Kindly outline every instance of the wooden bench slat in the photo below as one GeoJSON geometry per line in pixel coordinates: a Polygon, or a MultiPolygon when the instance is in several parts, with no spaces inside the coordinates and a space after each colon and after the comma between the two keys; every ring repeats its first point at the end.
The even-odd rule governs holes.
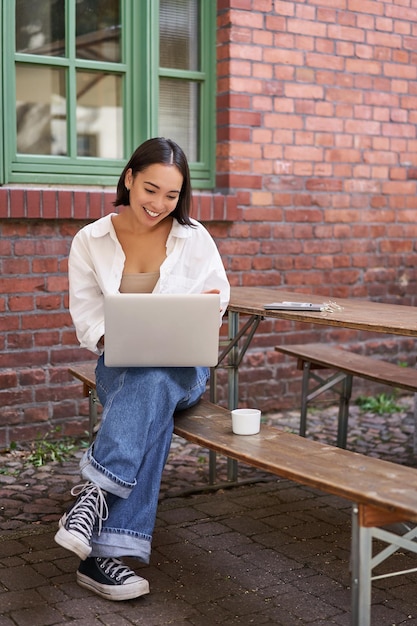
{"type": "MultiPolygon", "coordinates": [[[[229,410],[206,401],[202,401],[195,406],[176,414],[174,428],[175,433],[189,441],[260,469],[355,502],[369,504],[388,511],[394,510],[404,515],[406,519],[417,520],[417,473],[415,469],[391,463],[303,438],[297,435],[285,432],[270,426],[262,425],[260,434],[249,437],[234,435],[231,429],[231,415],[229,410]]],[[[91,388],[95,388],[95,362],[69,367],[70,373],[91,388]]]]}
{"type": "Polygon", "coordinates": [[[191,408],[176,414],[174,432],[188,440],[240,461],[302,484],[322,490],[358,503],[366,503],[386,510],[402,512],[406,519],[417,520],[417,473],[415,469],[395,464],[303,438],[297,435],[281,431],[274,427],[262,425],[260,434],[248,437],[233,435],[231,428],[231,420],[230,411],[207,402],[202,402],[191,408]]]}
{"type": "Polygon", "coordinates": [[[326,367],[335,369],[376,382],[383,383],[413,392],[417,392],[417,369],[404,367],[382,360],[357,354],[345,349],[320,343],[311,343],[313,344],[287,345],[275,346],[277,351],[326,367]]]}
{"type": "Polygon", "coordinates": [[[80,363],[75,366],[71,366],[67,369],[71,375],[79,380],[92,389],[96,389],[95,372],[96,362],[92,361],[87,363],[80,363]]]}

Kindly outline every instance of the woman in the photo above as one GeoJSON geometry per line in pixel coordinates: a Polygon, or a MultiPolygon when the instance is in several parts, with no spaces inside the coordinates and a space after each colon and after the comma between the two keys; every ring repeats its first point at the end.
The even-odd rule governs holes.
{"type": "Polygon", "coordinates": [[[78,498],[61,520],[54,540],[82,558],[77,574],[77,583],[110,600],[130,599],[149,592],[148,582],[137,575],[118,558],[124,556],[134,556],[149,563],[161,476],[169,450],[173,428],[173,413],[197,403],[205,390],[209,373],[207,368],[111,368],[104,365],[105,336],[103,303],[104,295],[119,292],[202,293],[220,293],[221,304],[220,321],[229,301],[229,286],[221,259],[213,240],[203,226],[190,217],[191,189],[188,164],[182,149],[170,139],[154,138],[143,143],[133,154],[120,176],[114,205],[122,207],[118,214],[113,213],[86,226],[74,237],[69,258],[70,310],[80,344],[99,355],[96,370],[97,391],[103,407],[101,425],[95,441],[80,463],[81,475],[87,482],[71,490],[78,498]]]}

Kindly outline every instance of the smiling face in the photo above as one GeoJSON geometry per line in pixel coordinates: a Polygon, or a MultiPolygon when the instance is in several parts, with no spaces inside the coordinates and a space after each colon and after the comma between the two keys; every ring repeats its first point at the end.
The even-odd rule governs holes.
{"type": "Polygon", "coordinates": [[[149,165],[146,169],[136,173],[134,177],[131,168],[126,172],[125,181],[126,188],[130,190],[130,207],[139,223],[148,227],[158,224],[174,211],[178,202],[183,182],[183,177],[178,168],[174,165],[157,164],[149,165]]]}

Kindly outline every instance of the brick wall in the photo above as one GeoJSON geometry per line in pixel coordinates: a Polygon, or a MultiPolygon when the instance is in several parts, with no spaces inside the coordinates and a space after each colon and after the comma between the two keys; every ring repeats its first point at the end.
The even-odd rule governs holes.
{"type": "MultiPolygon", "coordinates": [[[[417,75],[417,1],[316,0],[312,2],[269,0],[219,0],[218,5],[218,186],[236,192],[243,218],[229,227],[230,240],[219,242],[233,284],[273,286],[321,293],[327,298],[366,298],[395,303],[416,305],[416,251],[417,75]]],[[[415,365],[415,346],[412,340],[356,333],[348,330],[321,330],[303,325],[263,321],[241,376],[242,399],[264,407],[291,406],[299,393],[299,379],[294,382],[294,364],[270,350],[273,343],[319,340],[351,345],[355,350],[415,365]]]]}
{"type": "MultiPolygon", "coordinates": [[[[52,421],[56,426],[62,418],[74,418],[79,411],[73,393],[67,387],[67,363],[73,359],[78,360],[81,352],[75,344],[75,337],[68,311],[68,299],[66,270],[69,244],[78,224],[65,221],[6,220],[1,223],[0,251],[1,255],[0,309],[1,313],[0,356],[0,447],[14,441],[34,440],[39,432],[48,432],[52,421]]],[[[78,420],[68,427],[68,431],[77,430],[78,420]]]]}
{"type": "MultiPolygon", "coordinates": [[[[232,284],[280,287],[322,294],[324,298],[359,297],[416,306],[417,162],[417,0],[318,0],[307,2],[268,0],[218,0],[217,192],[196,194],[194,214],[206,224],[218,243],[232,284]]],[[[0,327],[0,448],[14,440],[28,440],[58,424],[66,433],[85,431],[87,407],[78,384],[67,379],[67,363],[91,357],[77,347],[67,308],[66,258],[72,236],[82,224],[110,211],[113,190],[54,188],[0,187],[0,327]]],[[[348,345],[357,351],[415,365],[415,344],[409,339],[264,320],[240,371],[242,402],[268,409],[293,406],[298,401],[299,379],[294,363],[272,350],[277,342],[323,341],[348,345]]],[[[220,373],[220,401],[225,401],[225,372],[220,373]]]]}

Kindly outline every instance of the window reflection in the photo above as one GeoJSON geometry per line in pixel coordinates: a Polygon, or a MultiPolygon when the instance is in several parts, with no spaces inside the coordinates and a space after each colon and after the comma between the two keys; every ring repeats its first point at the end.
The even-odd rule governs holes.
{"type": "Polygon", "coordinates": [[[161,79],[160,84],[159,125],[159,134],[172,139],[178,143],[183,149],[190,161],[199,161],[198,129],[199,127],[199,108],[200,88],[198,83],[168,79],[161,79]]]}
{"type": "Polygon", "coordinates": [[[120,46],[120,34],[121,30],[120,21],[120,0],[78,0],[76,6],[76,57],[83,59],[88,59],[97,61],[118,62],[121,60],[120,46]]]}
{"type": "Polygon", "coordinates": [[[16,64],[16,105],[17,127],[17,152],[25,154],[54,155],[67,155],[67,123],[65,77],[65,69],[23,64],[16,64]]]}
{"type": "Polygon", "coordinates": [[[78,156],[83,156],[109,158],[123,158],[123,119],[121,89],[121,76],[99,72],[83,72],[77,72],[77,104],[76,115],[78,156]]]}
{"type": "Polygon", "coordinates": [[[16,52],[28,54],[25,63],[16,63],[16,85],[17,149],[19,153],[45,155],[69,155],[69,148],[79,156],[110,158],[123,158],[123,146],[122,77],[113,73],[101,71],[100,64],[121,61],[121,20],[120,0],[71,0],[75,18],[75,29],[69,35],[69,43],[66,51],[65,40],[65,0],[16,0],[16,52]],[[57,61],[49,66],[36,63],[34,55],[66,57],[74,48],[78,59],[88,60],[98,67],[97,71],[79,71],[73,60],[68,67],[58,68],[57,61]],[[67,117],[67,105],[76,101],[76,111],[74,116],[67,117]],[[66,92],[66,80],[71,91],[66,92]],[[76,93],[72,92],[75,83],[76,93]]]}
{"type": "Polygon", "coordinates": [[[200,70],[200,64],[199,51],[198,44],[200,39],[199,26],[200,21],[199,12],[199,4],[198,0],[160,0],[160,66],[167,68],[187,70],[200,70]]]}
{"type": "Polygon", "coordinates": [[[65,0],[16,0],[15,21],[16,51],[22,53],[56,56],[65,56],[65,0]]]}

